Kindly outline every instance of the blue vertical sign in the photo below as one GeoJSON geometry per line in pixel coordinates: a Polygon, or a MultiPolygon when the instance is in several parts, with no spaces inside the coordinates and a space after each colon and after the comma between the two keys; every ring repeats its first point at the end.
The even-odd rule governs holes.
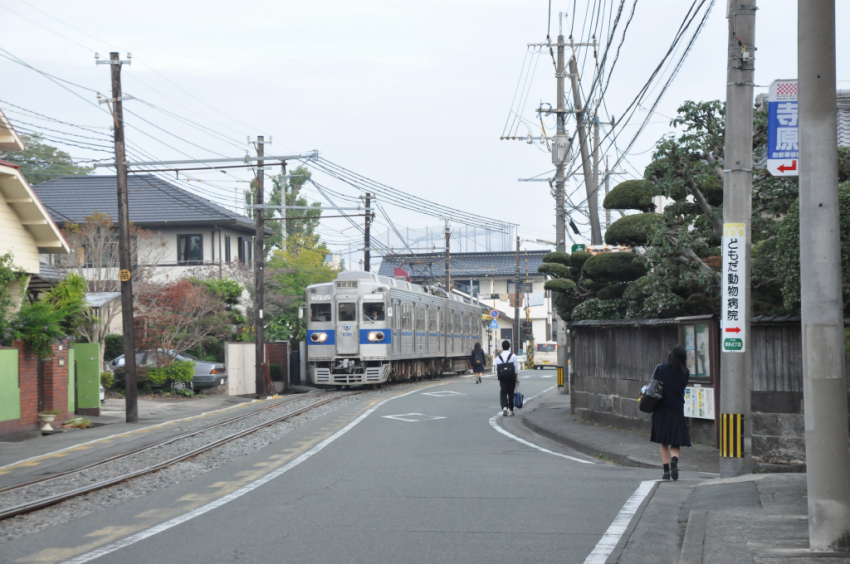
{"type": "Polygon", "coordinates": [[[797,80],[775,80],[770,87],[768,103],[767,169],[774,176],[798,176],[799,142],[798,115],[797,80]]]}

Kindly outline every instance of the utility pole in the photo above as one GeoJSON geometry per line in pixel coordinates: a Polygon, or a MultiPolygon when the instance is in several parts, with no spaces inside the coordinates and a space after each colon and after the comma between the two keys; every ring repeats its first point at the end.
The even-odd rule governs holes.
{"type": "MultiPolygon", "coordinates": [[[[257,397],[261,397],[266,394],[264,374],[265,362],[263,310],[264,306],[264,197],[264,160],[257,160],[257,184],[255,200],[256,207],[254,213],[256,228],[254,251],[255,313],[254,319],[255,329],[255,381],[257,397]]],[[[264,136],[258,136],[256,145],[257,155],[261,159],[264,155],[264,136]]]]}
{"type": "Polygon", "coordinates": [[[367,193],[365,197],[365,206],[366,210],[365,214],[364,237],[364,242],[365,246],[364,251],[364,269],[366,272],[370,272],[370,259],[371,239],[370,234],[371,216],[370,211],[371,197],[371,193],[367,193]]]}
{"type": "MultiPolygon", "coordinates": [[[[595,210],[597,214],[597,222],[598,220],[598,198],[599,176],[599,140],[600,142],[599,136],[598,105],[597,104],[593,122],[593,145],[592,150],[593,178],[594,196],[595,194],[596,205],[595,210]]],[[[597,244],[602,244],[603,242],[601,235],[601,227],[600,230],[600,242],[597,244]]],[[[588,201],[588,205],[590,208],[590,201],[588,201]]]]}
{"type": "Polygon", "coordinates": [[[582,106],[581,95],[579,87],[579,79],[576,58],[572,56],[569,62],[575,113],[581,153],[582,164],[585,181],[585,186],[587,195],[588,213],[591,225],[591,244],[596,245],[602,244],[601,230],[598,213],[598,196],[595,181],[595,177],[592,172],[592,166],[587,136],[585,111],[582,106]]]}
{"type": "Polygon", "coordinates": [[[750,296],[751,276],[750,259],[752,192],[753,88],[754,68],[755,0],[729,0],[727,16],[729,20],[726,102],[726,121],[724,163],[724,219],[723,254],[721,338],[721,380],[720,401],[721,433],[720,474],[724,478],[751,474],[751,442],[752,426],[751,415],[750,296]]]}
{"type": "Polygon", "coordinates": [[[565,88],[564,83],[565,74],[564,63],[564,38],[561,28],[563,14],[559,14],[559,32],[557,50],[556,78],[557,86],[556,140],[552,150],[553,161],[556,167],[555,181],[556,193],[556,251],[565,253],[566,247],[565,169],[569,153],[569,149],[562,155],[557,153],[556,148],[569,147],[569,142],[566,132],[565,88]]]}
{"type": "MultiPolygon", "coordinates": [[[[605,196],[607,197],[609,193],[609,178],[610,174],[608,164],[608,157],[606,154],[605,159],[605,171],[604,184],[605,196]]],[[[606,208],[605,213],[606,228],[606,232],[610,228],[611,222],[611,215],[610,210],[606,208]]]]}
{"type": "Polygon", "coordinates": [[[130,64],[130,60],[120,61],[118,52],[111,52],[109,61],[97,61],[98,64],[110,64],[113,102],[115,167],[117,176],[118,218],[119,240],[119,276],[121,292],[123,332],[125,386],[125,410],[127,423],[138,422],[137,384],[132,278],[133,270],[129,223],[127,172],[125,153],[121,74],[122,64],[130,64]]]}
{"type": "Polygon", "coordinates": [[[446,291],[451,295],[451,265],[450,242],[451,233],[448,219],[445,222],[445,263],[446,261],[445,270],[445,281],[446,291]]]}
{"type": "Polygon", "coordinates": [[[803,381],[806,442],[808,510],[810,549],[814,551],[841,551],[850,549],[850,459],[848,455],[847,390],[845,375],[843,309],[837,164],[835,0],[812,0],[798,3],[798,82],[800,150],[799,166],[800,248],[803,354],[803,381]]]}
{"type": "Polygon", "coordinates": [[[519,329],[520,331],[519,310],[520,308],[519,303],[520,293],[519,289],[520,279],[520,237],[516,236],[516,255],[515,278],[514,331],[513,348],[514,354],[519,355],[519,349],[518,345],[520,342],[519,329]]]}

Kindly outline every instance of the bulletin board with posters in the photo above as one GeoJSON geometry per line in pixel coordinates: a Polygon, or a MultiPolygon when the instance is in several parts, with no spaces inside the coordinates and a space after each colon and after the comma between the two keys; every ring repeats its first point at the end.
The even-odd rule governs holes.
{"type": "Polygon", "coordinates": [[[679,326],[679,342],[685,349],[687,357],[687,364],[690,374],[688,386],[685,395],[685,417],[715,420],[719,398],[716,387],[718,380],[719,364],[718,337],[719,339],[718,321],[714,315],[678,318],[679,326]]]}

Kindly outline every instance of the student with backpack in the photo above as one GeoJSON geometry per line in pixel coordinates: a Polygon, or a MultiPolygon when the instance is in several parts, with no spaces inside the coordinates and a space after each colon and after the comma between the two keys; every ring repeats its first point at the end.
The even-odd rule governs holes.
{"type": "Polygon", "coordinates": [[[513,403],[515,387],[519,382],[519,362],[517,357],[510,350],[511,345],[509,341],[505,340],[502,344],[503,351],[495,358],[496,370],[500,386],[500,402],[503,416],[513,416],[514,403],[513,403]]]}

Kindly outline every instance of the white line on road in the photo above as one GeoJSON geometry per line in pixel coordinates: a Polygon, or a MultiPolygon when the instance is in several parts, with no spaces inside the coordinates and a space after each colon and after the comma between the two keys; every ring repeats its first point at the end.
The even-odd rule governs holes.
{"type": "MultiPolygon", "coordinates": [[[[421,388],[383,400],[369,409],[347,425],[311,449],[285,465],[257,480],[215,501],[168,521],[118,541],[64,562],[61,564],[82,564],[129,546],[172,528],[224,505],[258,488],[304,462],[344,435],[376,410],[388,402],[421,391],[421,388]]],[[[442,385],[448,382],[433,385],[442,385]]]]}
{"type": "Polygon", "coordinates": [[[652,490],[657,482],[657,480],[642,481],[637,489],[627,501],[595,547],[585,560],[583,564],[605,564],[608,557],[614,549],[627,529],[632,518],[643,501],[652,490]]]}

